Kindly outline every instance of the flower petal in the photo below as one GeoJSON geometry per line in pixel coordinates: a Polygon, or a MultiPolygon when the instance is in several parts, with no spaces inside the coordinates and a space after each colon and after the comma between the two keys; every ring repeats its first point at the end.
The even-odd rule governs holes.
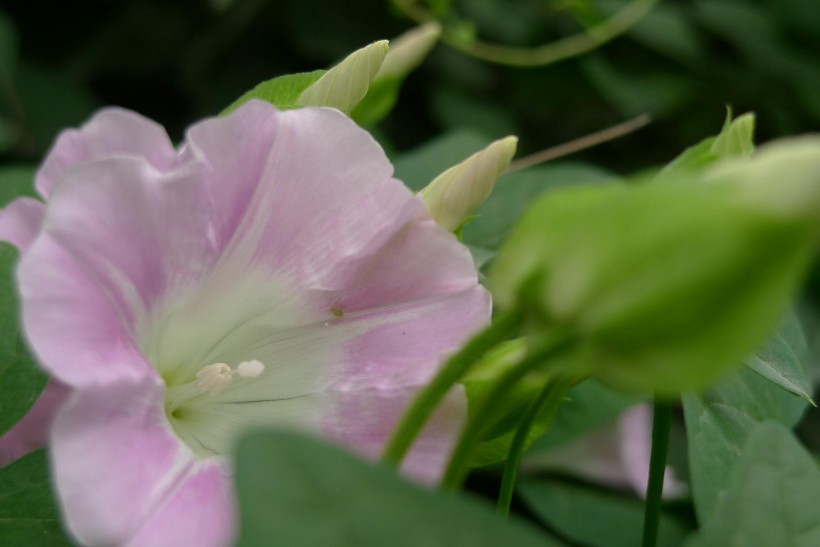
{"type": "Polygon", "coordinates": [[[22,252],[29,247],[39,231],[45,214],[46,206],[40,201],[30,198],[19,198],[0,210],[0,241],[5,241],[14,245],[22,252]]]}
{"type": "MultiPolygon", "coordinates": [[[[379,457],[386,441],[416,393],[415,389],[404,389],[382,390],[378,389],[338,392],[335,401],[323,424],[325,433],[330,437],[358,453],[375,460],[379,457]]],[[[402,464],[402,473],[428,484],[433,484],[441,478],[458,435],[467,418],[467,401],[463,386],[457,385],[450,392],[426,425],[402,464]]]]}
{"type": "Polygon", "coordinates": [[[18,273],[26,332],[42,363],[63,381],[71,385],[93,382],[132,370],[149,367],[137,346],[137,326],[153,305],[175,287],[195,285],[207,271],[213,256],[212,247],[206,235],[208,209],[195,172],[183,170],[170,174],[159,173],[143,160],[131,158],[105,160],[78,166],[64,176],[58,189],[52,194],[42,232],[21,259],[18,273]]]}
{"type": "Polygon", "coordinates": [[[187,545],[202,547],[222,547],[230,544],[235,532],[236,523],[234,494],[231,487],[232,479],[227,476],[224,465],[209,462],[201,464],[181,485],[162,506],[158,508],[141,529],[126,543],[127,547],[176,547],[187,545]]]}
{"type": "Polygon", "coordinates": [[[162,125],[133,112],[117,108],[109,108],[101,111],[79,129],[70,129],[61,133],[50,151],[36,177],[35,188],[46,199],[64,175],[75,166],[85,163],[118,156],[129,156],[146,158],[156,169],[165,170],[172,166],[177,155],[162,125]]]}
{"type": "Polygon", "coordinates": [[[82,543],[97,545],[123,544],[141,528],[161,505],[181,487],[195,464],[191,453],[176,437],[168,425],[163,409],[163,391],[161,381],[150,379],[138,381],[122,381],[75,391],[56,419],[53,427],[51,456],[56,487],[68,528],[82,543]]]}

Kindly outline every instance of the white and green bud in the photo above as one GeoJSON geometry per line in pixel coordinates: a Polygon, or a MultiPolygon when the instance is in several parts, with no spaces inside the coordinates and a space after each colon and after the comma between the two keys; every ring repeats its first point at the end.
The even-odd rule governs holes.
{"type": "Polygon", "coordinates": [[[438,224],[449,231],[454,231],[466,220],[469,214],[489,196],[497,180],[508,167],[515,153],[517,145],[517,137],[510,136],[494,142],[457,165],[445,171],[428,184],[420,193],[431,215],[438,224]]]}
{"type": "Polygon", "coordinates": [[[334,107],[345,113],[349,114],[353,109],[366,95],[370,85],[380,69],[388,51],[388,41],[381,40],[352,53],[302,92],[296,101],[296,106],[323,106],[334,107]]]}
{"type": "Polygon", "coordinates": [[[418,67],[438,41],[442,31],[441,25],[436,22],[430,22],[414,28],[408,31],[391,41],[390,48],[373,82],[403,78],[418,67]]]}

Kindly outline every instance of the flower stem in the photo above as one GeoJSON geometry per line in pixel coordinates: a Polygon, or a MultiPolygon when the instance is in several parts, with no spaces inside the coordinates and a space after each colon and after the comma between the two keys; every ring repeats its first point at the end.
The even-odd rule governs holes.
{"type": "Polygon", "coordinates": [[[531,405],[519,426],[511,443],[504,469],[502,481],[497,506],[498,511],[505,516],[508,515],[510,507],[519,465],[531,430],[537,418],[543,414],[545,425],[549,428],[568,391],[575,382],[567,377],[559,377],[554,379],[550,378],[531,405]]]}
{"type": "Polygon", "coordinates": [[[467,342],[458,352],[451,356],[430,383],[421,390],[405,412],[392,434],[385,447],[382,456],[382,461],[388,465],[397,468],[432,413],[449,390],[486,352],[505,340],[518,329],[522,321],[522,314],[514,309],[502,315],[498,316],[494,322],[467,342]]]}
{"type": "Polygon", "coordinates": [[[656,396],[653,406],[652,444],[649,471],[649,479],[647,487],[642,546],[647,547],[653,547],[657,545],[664,476],[668,452],[669,438],[671,424],[672,406],[670,402],[659,400],[656,396]]]}
{"type": "Polygon", "coordinates": [[[514,385],[529,372],[567,350],[572,345],[574,340],[567,336],[553,340],[537,348],[526,356],[517,364],[500,377],[487,393],[478,403],[459,439],[454,449],[444,476],[441,483],[442,489],[453,490],[461,486],[468,470],[472,447],[480,438],[489,423],[498,404],[514,385]]]}

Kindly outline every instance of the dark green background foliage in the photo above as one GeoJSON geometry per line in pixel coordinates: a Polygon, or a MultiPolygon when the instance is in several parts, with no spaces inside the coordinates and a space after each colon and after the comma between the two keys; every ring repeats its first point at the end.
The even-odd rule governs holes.
{"type": "MultiPolygon", "coordinates": [[[[533,151],[573,138],[645,111],[653,115],[657,123],[633,136],[584,154],[580,158],[621,171],[663,163],[682,149],[713,131],[727,103],[738,112],[757,111],[760,140],[811,130],[820,126],[820,55],[820,4],[811,0],[662,0],[646,20],[627,34],[590,55],[535,69],[508,68],[477,61],[442,45],[406,83],[397,109],[380,129],[401,150],[454,127],[475,129],[494,138],[510,132],[521,135],[521,152],[533,151]]],[[[393,37],[411,25],[383,0],[332,1],[328,0],[134,0],[126,1],[90,0],[86,2],[6,2],[0,36],[0,147],[6,160],[37,159],[48,146],[57,128],[81,122],[97,106],[112,104],[132,108],[165,124],[177,140],[189,122],[218,112],[254,84],[280,74],[324,68],[356,48],[377,39],[393,37]]],[[[536,45],[576,32],[607,17],[623,0],[460,0],[452,3],[459,17],[474,23],[481,38],[505,44],[536,45]]]]}

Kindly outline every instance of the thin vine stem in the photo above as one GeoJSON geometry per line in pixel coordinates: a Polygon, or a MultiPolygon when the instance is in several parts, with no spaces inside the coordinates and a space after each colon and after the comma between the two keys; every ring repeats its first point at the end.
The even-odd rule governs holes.
{"type": "Polygon", "coordinates": [[[672,412],[672,404],[667,401],[660,400],[656,397],[653,404],[652,444],[649,471],[649,479],[647,487],[643,532],[642,547],[656,547],[657,543],[662,500],[665,468],[667,459],[672,412]]]}
{"type": "Polygon", "coordinates": [[[505,464],[497,505],[498,512],[505,516],[508,515],[512,499],[519,466],[523,454],[526,448],[527,441],[535,421],[539,416],[543,416],[544,424],[549,428],[568,391],[575,383],[572,379],[565,377],[550,378],[528,409],[513,438],[505,464]]]}
{"type": "Polygon", "coordinates": [[[473,446],[480,438],[489,423],[498,405],[513,386],[532,370],[543,366],[557,356],[563,353],[573,345],[575,339],[565,336],[547,343],[531,352],[499,378],[485,395],[477,404],[475,409],[462,432],[452,453],[448,465],[441,483],[441,487],[446,490],[455,490],[461,486],[467,474],[469,467],[469,460],[473,446]]]}
{"type": "Polygon", "coordinates": [[[453,385],[488,351],[510,337],[521,325],[523,319],[520,311],[512,310],[499,316],[486,328],[475,336],[459,351],[451,356],[430,383],[421,390],[406,411],[390,437],[382,453],[382,462],[397,469],[401,462],[432,413],[453,385]]]}
{"type": "MultiPolygon", "coordinates": [[[[557,41],[534,47],[519,47],[502,45],[476,40],[466,41],[444,28],[441,39],[450,46],[481,60],[510,66],[529,67],[542,66],[586,53],[608,42],[629,30],[652,9],[658,0],[633,0],[606,20],[582,32],[557,41]]],[[[423,23],[436,20],[434,14],[421,6],[414,0],[393,0],[393,5],[404,14],[419,23],[423,23]]]]}

